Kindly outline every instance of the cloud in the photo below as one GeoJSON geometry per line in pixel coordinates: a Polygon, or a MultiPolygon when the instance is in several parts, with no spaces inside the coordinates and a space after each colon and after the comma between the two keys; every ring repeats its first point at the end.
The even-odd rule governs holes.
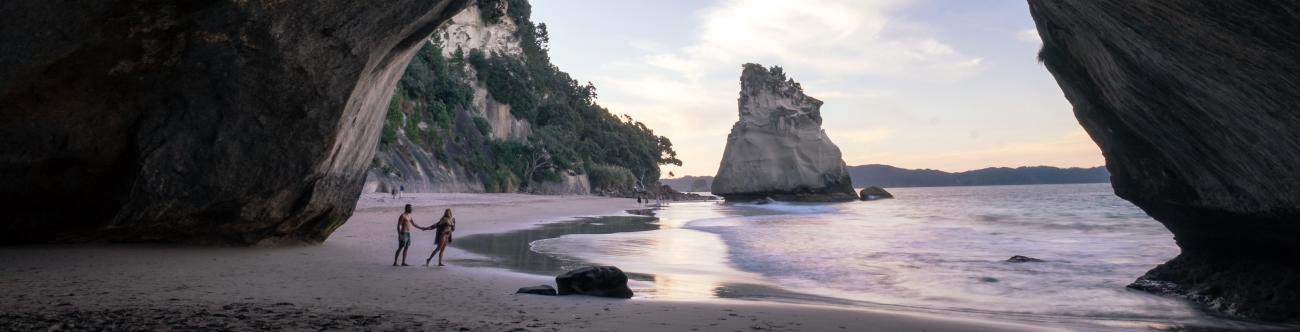
{"type": "Polygon", "coordinates": [[[1024,30],[1018,31],[1015,35],[1016,39],[1021,41],[1038,44],[1041,44],[1042,42],[1041,38],[1036,28],[1032,28],[1024,30]]]}
{"type": "MultiPolygon", "coordinates": [[[[691,145],[677,150],[687,165],[675,171],[679,174],[709,173],[716,169],[729,128],[737,120],[736,102],[740,65],[748,61],[781,66],[796,80],[804,83],[809,95],[825,100],[838,99],[837,107],[844,110],[853,109],[849,105],[886,98],[895,98],[891,87],[868,87],[859,84],[875,80],[952,81],[972,76],[984,67],[983,59],[967,55],[934,36],[918,34],[912,29],[890,29],[895,25],[909,25],[892,20],[889,13],[907,7],[909,0],[816,0],[794,1],[764,0],[724,0],[697,13],[697,34],[676,46],[654,41],[634,41],[628,44],[640,54],[617,62],[598,76],[601,101],[613,111],[630,115],[673,139],[675,145],[691,145]]],[[[853,131],[831,131],[836,142],[859,144],[880,140],[893,134],[893,129],[873,128],[853,131]]]]}
{"type": "Polygon", "coordinates": [[[912,75],[919,71],[961,71],[979,65],[981,59],[964,56],[950,45],[928,36],[896,36],[889,34],[890,20],[885,13],[905,5],[906,1],[842,1],[820,0],[792,1],[768,0],[728,0],[700,14],[701,32],[694,43],[674,52],[649,55],[645,58],[648,64],[686,74],[697,73],[718,65],[733,66],[745,61],[766,60],[785,66],[815,71],[819,74],[849,75],[858,74],[885,75],[912,75]]]}

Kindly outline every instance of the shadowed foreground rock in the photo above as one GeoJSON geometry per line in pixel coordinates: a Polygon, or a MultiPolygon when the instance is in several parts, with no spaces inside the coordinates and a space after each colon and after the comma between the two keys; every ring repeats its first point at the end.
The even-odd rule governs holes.
{"type": "Polygon", "coordinates": [[[1183,253],[1149,272],[1131,287],[1155,292],[1183,296],[1225,313],[1263,320],[1300,322],[1300,55],[1300,2],[1278,0],[1228,1],[1029,0],[1030,9],[1044,43],[1040,56],[1069,99],[1079,120],[1104,153],[1117,195],[1130,201],[1164,224],[1173,234],[1183,253]]]}
{"type": "Polygon", "coordinates": [[[552,286],[548,285],[539,285],[537,286],[522,287],[517,290],[516,294],[527,294],[546,295],[551,296],[558,295],[556,291],[552,286]]]}
{"type": "Polygon", "coordinates": [[[9,208],[0,224],[0,243],[102,240],[253,244],[322,241],[352,214],[393,88],[416,48],[438,25],[465,6],[465,0],[319,1],[71,1],[13,0],[0,3],[0,139],[0,198],[9,208]]]}
{"type": "Polygon", "coordinates": [[[717,174],[714,178],[711,188],[712,193],[730,200],[759,200],[769,198],[785,201],[850,201],[858,199],[840,152],[823,130],[820,109],[822,101],[804,94],[800,84],[788,78],[780,67],[765,68],[758,64],[748,63],[743,66],[739,103],[739,119],[732,127],[717,174]]]}
{"type": "Polygon", "coordinates": [[[605,297],[622,298],[631,298],[634,294],[627,285],[628,279],[625,273],[616,267],[610,266],[588,266],[569,271],[556,277],[557,289],[557,295],[563,295],[576,294],[605,297]]]}

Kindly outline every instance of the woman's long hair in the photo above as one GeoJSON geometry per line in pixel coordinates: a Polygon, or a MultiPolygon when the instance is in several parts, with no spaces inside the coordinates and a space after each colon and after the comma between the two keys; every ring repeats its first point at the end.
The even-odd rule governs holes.
{"type": "Polygon", "coordinates": [[[452,218],[452,210],[449,208],[447,208],[444,213],[443,217],[442,218],[448,219],[452,218]]]}

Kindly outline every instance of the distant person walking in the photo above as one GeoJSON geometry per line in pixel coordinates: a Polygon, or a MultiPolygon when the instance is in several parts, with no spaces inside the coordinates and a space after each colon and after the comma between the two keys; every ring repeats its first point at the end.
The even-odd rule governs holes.
{"type": "Polygon", "coordinates": [[[399,188],[399,192],[398,197],[400,198],[403,194],[404,196],[405,191],[404,189],[404,185],[400,185],[399,188]]]}
{"type": "Polygon", "coordinates": [[[452,210],[448,208],[440,220],[435,224],[427,228],[421,228],[425,230],[435,229],[435,248],[427,260],[424,266],[428,266],[435,255],[438,256],[438,266],[445,266],[442,262],[446,247],[452,240],[452,234],[455,230],[456,225],[456,221],[452,214],[452,210]]]}
{"type": "Polygon", "coordinates": [[[407,252],[409,249],[411,241],[410,228],[413,226],[420,229],[424,229],[413,221],[412,214],[413,208],[411,204],[406,204],[404,212],[398,219],[397,232],[398,230],[398,248],[395,253],[393,266],[398,266],[398,256],[401,256],[401,266],[407,266],[406,261],[407,252]]]}

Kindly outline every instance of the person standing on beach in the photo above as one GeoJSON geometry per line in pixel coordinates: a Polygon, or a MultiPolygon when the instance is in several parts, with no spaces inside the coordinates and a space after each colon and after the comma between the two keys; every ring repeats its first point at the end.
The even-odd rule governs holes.
{"type": "Polygon", "coordinates": [[[435,224],[427,228],[421,228],[425,230],[430,229],[435,229],[435,248],[427,260],[424,266],[428,266],[435,255],[437,255],[439,261],[437,266],[445,266],[442,262],[446,247],[452,240],[452,233],[454,232],[456,222],[450,208],[446,209],[442,218],[435,224]]]}
{"type": "Polygon", "coordinates": [[[405,212],[399,217],[397,229],[399,240],[399,247],[395,253],[393,266],[398,266],[398,256],[401,255],[401,266],[410,266],[405,263],[411,241],[410,228],[413,226],[419,229],[425,229],[414,222],[411,216],[413,209],[412,204],[405,204],[405,212]]]}

